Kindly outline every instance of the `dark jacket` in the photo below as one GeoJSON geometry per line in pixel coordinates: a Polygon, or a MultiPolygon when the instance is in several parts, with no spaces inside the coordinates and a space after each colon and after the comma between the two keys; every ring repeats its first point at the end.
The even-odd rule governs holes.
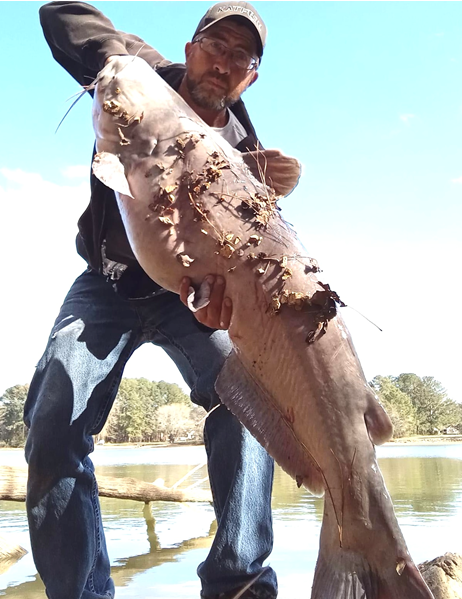
{"type": "MultiPolygon", "coordinates": [[[[185,72],[185,65],[172,63],[138,37],[115,30],[114,26],[100,11],[85,2],[49,2],[40,8],[40,20],[46,40],[55,59],[83,86],[88,86],[103,67],[106,59],[112,55],[138,55],[148,62],[173,89],[178,90],[185,72]]],[[[91,174],[91,196],[89,205],[80,218],[78,224],[77,251],[95,271],[102,273],[102,245],[106,235],[108,213],[120,220],[120,231],[124,238],[123,242],[129,247],[120,217],[115,208],[116,204],[114,193],[91,174]]],[[[125,271],[117,285],[119,291],[128,297],[143,297],[159,287],[149,280],[133,256],[129,268],[125,271]]],[[[257,137],[243,102],[240,100],[230,108],[244,127],[248,135],[236,148],[241,151],[254,150],[257,144],[257,137]]]]}

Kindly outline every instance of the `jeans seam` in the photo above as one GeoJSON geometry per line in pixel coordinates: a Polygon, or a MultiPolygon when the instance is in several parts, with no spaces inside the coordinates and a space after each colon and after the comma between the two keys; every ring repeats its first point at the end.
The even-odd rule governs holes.
{"type": "Polygon", "coordinates": [[[94,583],[94,576],[96,568],[98,556],[99,556],[101,547],[101,538],[99,522],[101,515],[99,506],[96,476],[92,470],[88,466],[84,466],[86,470],[92,477],[91,501],[93,506],[93,512],[96,520],[95,525],[96,539],[95,537],[96,547],[93,562],[88,578],[88,585],[91,591],[96,594],[96,591],[94,583]]]}
{"type": "MultiPolygon", "coordinates": [[[[213,479],[214,478],[209,476],[209,482],[212,494],[213,505],[215,506],[215,510],[216,514],[219,513],[219,517],[220,521],[223,513],[223,509],[220,502],[218,500],[218,495],[215,491],[214,487],[215,487],[213,479]]],[[[204,444],[206,451],[207,457],[209,454],[209,442],[207,432],[204,426],[204,444]]]]}

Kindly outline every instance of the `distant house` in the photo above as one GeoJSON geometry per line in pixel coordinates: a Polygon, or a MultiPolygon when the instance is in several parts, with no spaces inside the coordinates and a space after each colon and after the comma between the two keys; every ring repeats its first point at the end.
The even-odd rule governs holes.
{"type": "Polygon", "coordinates": [[[449,426],[444,429],[443,429],[442,433],[446,435],[456,435],[460,434],[460,431],[456,428],[452,426],[449,426]]]}
{"type": "Polygon", "coordinates": [[[189,431],[191,432],[188,432],[186,437],[180,437],[179,440],[181,442],[187,441],[194,440],[195,436],[195,432],[193,431],[189,431]]]}

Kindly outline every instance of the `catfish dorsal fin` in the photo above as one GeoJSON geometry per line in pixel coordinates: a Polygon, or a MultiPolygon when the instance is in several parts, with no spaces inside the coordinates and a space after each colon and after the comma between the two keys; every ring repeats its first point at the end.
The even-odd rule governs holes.
{"type": "Polygon", "coordinates": [[[219,375],[215,385],[216,390],[221,400],[287,473],[297,480],[297,484],[302,484],[315,495],[322,496],[324,492],[324,486],[322,477],[318,469],[303,445],[298,441],[290,424],[269,392],[264,388],[261,380],[257,381],[245,364],[241,361],[237,352],[233,350],[227,359],[219,375]]]}
{"type": "Polygon", "coordinates": [[[95,155],[92,165],[92,169],[95,176],[105,185],[113,190],[129,197],[133,198],[128,181],[125,175],[125,169],[119,158],[114,154],[107,152],[100,152],[95,155]]]}

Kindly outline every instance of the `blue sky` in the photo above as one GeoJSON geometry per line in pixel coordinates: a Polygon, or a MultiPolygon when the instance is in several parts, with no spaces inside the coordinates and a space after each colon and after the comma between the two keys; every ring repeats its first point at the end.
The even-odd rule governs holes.
{"type": "MultiPolygon", "coordinates": [[[[382,333],[349,308],[343,311],[367,376],[413,372],[438,378],[453,399],[462,401],[460,366],[462,327],[458,309],[462,288],[460,263],[462,259],[462,6],[460,2],[258,2],[254,2],[270,32],[258,82],[243,96],[264,147],[277,147],[303,162],[303,177],[297,190],[281,203],[285,218],[294,224],[309,254],[317,258],[324,271],[321,278],[339,292],[344,301],[381,326],[382,333]]],[[[68,98],[79,91],[78,85],[53,59],[41,33],[38,17],[39,2],[0,2],[0,37],[3,49],[2,69],[0,171],[2,284],[0,393],[12,384],[29,382],[67,288],[85,266],[74,250],[76,220],[88,202],[88,176],[93,140],[89,97],[81,100],[55,135],[56,127],[69,105],[68,98]]],[[[182,61],[185,45],[210,2],[94,2],[118,28],[139,35],[173,61],[182,61]]],[[[181,383],[174,366],[156,348],[146,347],[138,351],[127,366],[126,375],[181,383]]]]}

